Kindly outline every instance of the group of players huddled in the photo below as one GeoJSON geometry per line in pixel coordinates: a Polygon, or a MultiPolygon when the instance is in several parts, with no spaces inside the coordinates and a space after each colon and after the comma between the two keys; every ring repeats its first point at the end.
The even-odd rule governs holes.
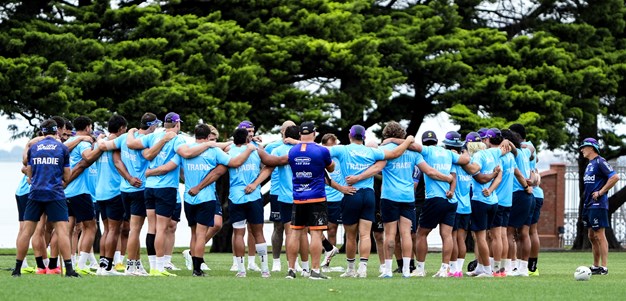
{"type": "Polygon", "coordinates": [[[525,139],[525,128],[520,124],[512,124],[509,129],[484,128],[463,136],[450,130],[440,142],[433,131],[425,131],[419,144],[395,121],[388,122],[382,131],[383,143],[365,143],[367,129],[357,124],[350,128],[348,144],[339,145],[336,135],[324,134],[320,143],[327,148],[334,166],[326,176],[326,198],[313,199],[308,206],[299,206],[294,194],[308,192],[307,180],[315,177],[305,168],[292,171],[292,167],[310,165],[310,157],[287,157],[294,145],[307,149],[299,141],[316,135],[314,124],[306,121],[298,127],[290,120],[281,125],[281,139],[263,146],[251,121],[241,122],[228,142],[217,142],[219,134],[215,127],[205,124],[195,125],[193,142],[188,142],[180,135],[181,117],[172,111],[161,121],[153,113],[144,113],[138,127],[127,131],[128,123],[124,117],[115,114],[108,122],[108,133],[94,133],[92,120],[82,115],[71,122],[61,117],[45,120],[40,127],[40,136],[29,141],[23,156],[23,178],[16,193],[20,224],[17,242],[17,259],[14,277],[23,273],[62,274],[57,257],[62,254],[67,276],[92,275],[175,276],[171,259],[175,232],[183,209],[192,235],[189,249],[182,252],[193,276],[204,276],[208,267],[204,261],[205,245],[222,227],[222,209],[214,183],[228,171],[230,184],[228,198],[229,222],[233,227],[233,270],[237,277],[246,277],[248,270],[260,272],[262,277],[270,277],[267,244],[263,233],[264,207],[260,186],[270,177],[270,220],[275,224],[271,241],[273,257],[272,272],[281,272],[280,256],[284,237],[288,260],[287,278],[294,279],[297,274],[314,279],[327,279],[331,260],[340,250],[335,247],[338,225],[344,224],[347,265],[340,277],[366,277],[373,231],[380,260],[380,278],[393,278],[393,255],[402,277],[426,277],[425,261],[428,250],[427,235],[438,226],[442,243],[441,267],[432,277],[462,277],[466,251],[465,243],[468,230],[474,236],[477,265],[466,276],[493,277],[538,275],[537,262],[539,247],[537,224],[543,200],[534,145],[525,139]],[[149,261],[149,272],[144,268],[140,256],[140,232],[147,217],[148,226],[145,244],[149,261]],[[104,224],[100,241],[100,260],[96,260],[92,249],[99,220],[104,224]],[[28,267],[24,257],[32,242],[37,268],[28,267]],[[248,234],[248,267],[244,263],[246,230],[248,234]],[[181,180],[185,186],[183,197],[177,192],[181,180]],[[260,257],[260,267],[254,262],[260,257]]]}

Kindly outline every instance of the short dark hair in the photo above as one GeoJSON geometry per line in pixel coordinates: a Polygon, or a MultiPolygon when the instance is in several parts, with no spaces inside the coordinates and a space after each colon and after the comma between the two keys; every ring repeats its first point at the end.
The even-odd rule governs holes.
{"type": "Polygon", "coordinates": [[[69,119],[65,119],[65,129],[68,130],[73,130],[74,128],[73,124],[72,123],[69,119]]]}
{"type": "Polygon", "coordinates": [[[246,128],[239,128],[235,130],[233,134],[233,143],[236,145],[246,144],[248,137],[248,132],[246,128]]]}
{"type": "Polygon", "coordinates": [[[58,130],[56,121],[53,119],[47,119],[41,123],[41,130],[44,135],[56,135],[56,134],[58,130]]]}
{"type": "Polygon", "coordinates": [[[515,132],[519,134],[522,140],[526,138],[526,131],[524,125],[523,125],[519,123],[515,123],[510,126],[509,127],[510,130],[515,132]]]}
{"type": "Polygon", "coordinates": [[[65,118],[60,116],[54,116],[50,118],[50,119],[54,120],[56,124],[58,130],[62,130],[60,129],[65,128],[65,118]]]}
{"type": "Polygon", "coordinates": [[[194,132],[195,138],[200,140],[203,139],[207,139],[211,131],[208,125],[206,124],[199,124],[195,127],[194,132]]]}
{"type": "Polygon", "coordinates": [[[117,133],[122,127],[127,126],[127,122],[125,118],[121,115],[115,114],[109,119],[108,124],[108,129],[109,133],[117,133]]]}
{"type": "Polygon", "coordinates": [[[73,123],[76,130],[77,131],[83,131],[89,126],[93,124],[92,120],[89,117],[85,116],[80,116],[76,118],[75,118],[73,123]]]}
{"type": "Polygon", "coordinates": [[[521,139],[522,141],[520,134],[511,130],[507,129],[505,129],[501,131],[502,135],[502,138],[511,141],[516,148],[520,148],[521,146],[521,139]]]}
{"type": "Polygon", "coordinates": [[[295,126],[290,126],[286,128],[284,134],[286,138],[292,138],[297,140],[300,139],[300,129],[299,127],[294,125],[295,126]]]}
{"type": "Polygon", "coordinates": [[[146,130],[152,125],[148,125],[148,123],[152,122],[156,120],[157,120],[157,116],[155,114],[148,112],[147,112],[142,116],[141,120],[140,129],[142,130],[146,130]]]}

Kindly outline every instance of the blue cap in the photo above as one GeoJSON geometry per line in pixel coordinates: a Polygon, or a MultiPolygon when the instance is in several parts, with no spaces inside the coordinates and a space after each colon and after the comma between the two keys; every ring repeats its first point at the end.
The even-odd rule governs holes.
{"type": "Polygon", "coordinates": [[[593,138],[585,138],[582,143],[579,147],[579,149],[582,149],[583,147],[590,146],[594,148],[595,148],[596,152],[599,153],[599,144],[597,140],[593,138]]]}
{"type": "Polygon", "coordinates": [[[442,143],[447,146],[454,147],[461,147],[464,145],[464,141],[462,141],[461,136],[458,132],[454,131],[450,131],[446,133],[445,138],[442,143]]]}
{"type": "Polygon", "coordinates": [[[170,123],[183,122],[180,118],[179,114],[173,112],[169,112],[165,117],[165,123],[170,123]]]}
{"type": "Polygon", "coordinates": [[[362,126],[360,125],[353,125],[350,130],[350,137],[356,138],[361,140],[365,140],[366,129],[362,126]]]}
{"type": "Polygon", "coordinates": [[[466,135],[465,142],[481,142],[481,138],[479,134],[476,132],[471,132],[466,135]]]}
{"type": "Polygon", "coordinates": [[[486,128],[482,128],[477,131],[477,132],[480,138],[483,139],[488,138],[487,135],[487,131],[490,130],[486,128]]]}

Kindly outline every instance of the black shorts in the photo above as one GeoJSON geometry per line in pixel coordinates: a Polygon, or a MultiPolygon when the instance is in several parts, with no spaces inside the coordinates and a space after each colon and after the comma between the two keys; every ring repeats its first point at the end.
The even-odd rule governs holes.
{"type": "Polygon", "coordinates": [[[270,194],[269,196],[270,204],[270,213],[269,220],[273,222],[280,222],[281,220],[281,216],[280,205],[278,199],[278,195],[274,195],[270,194]]]}
{"type": "Polygon", "coordinates": [[[543,206],[543,203],[544,199],[542,198],[536,198],[535,196],[534,201],[535,199],[535,205],[534,210],[532,214],[531,221],[531,225],[533,224],[537,224],[539,220],[542,206],[543,206]]]}
{"type": "Polygon", "coordinates": [[[175,206],[174,211],[172,214],[171,219],[177,222],[180,222],[180,220],[182,212],[182,203],[176,203],[175,206]]]}
{"type": "Polygon", "coordinates": [[[124,220],[124,208],[122,200],[120,194],[108,200],[99,201],[97,202],[100,210],[101,215],[103,220],[108,219],[116,221],[120,221],[124,220]]]}
{"type": "Polygon", "coordinates": [[[460,229],[467,231],[468,231],[470,223],[470,214],[462,214],[456,213],[455,218],[455,224],[452,231],[456,231],[460,229]]]}
{"type": "Polygon", "coordinates": [[[94,204],[92,198],[90,194],[80,194],[73,197],[68,198],[69,216],[75,217],[75,222],[78,223],[90,220],[94,220],[95,214],[94,204]]]}
{"type": "Polygon", "coordinates": [[[216,202],[214,201],[210,201],[197,204],[193,204],[185,203],[184,206],[185,215],[188,222],[189,227],[195,226],[199,224],[209,227],[214,226],[214,218],[215,214],[216,202]]]}
{"type": "Polygon", "coordinates": [[[231,224],[237,223],[245,220],[248,224],[264,224],[264,219],[263,215],[264,213],[263,202],[260,198],[254,201],[241,204],[234,204],[230,199],[228,207],[230,216],[229,217],[231,224]]]}
{"type": "Polygon", "coordinates": [[[292,203],[288,203],[277,201],[278,202],[279,210],[279,215],[280,219],[279,221],[283,224],[290,223],[292,220],[293,205],[292,203]]]}
{"type": "Polygon", "coordinates": [[[341,201],[337,201],[339,202],[327,202],[328,214],[328,218],[330,223],[338,224],[342,224],[342,218],[341,201]]]}
{"type": "Polygon", "coordinates": [[[370,188],[362,188],[357,190],[354,195],[345,195],[342,202],[342,219],[344,225],[352,225],[358,223],[361,219],[375,222],[376,205],[375,194],[374,190],[370,188]]]}
{"type": "Polygon", "coordinates": [[[494,218],[492,223],[492,227],[508,227],[511,208],[512,207],[506,207],[498,205],[497,207],[496,214],[494,218]]]}
{"type": "Polygon", "coordinates": [[[144,191],[137,191],[133,192],[122,192],[121,195],[123,202],[124,200],[125,212],[125,221],[126,219],[126,215],[133,215],[142,217],[146,217],[146,207],[144,191]]]}
{"type": "Polygon", "coordinates": [[[172,217],[176,208],[177,198],[177,188],[166,187],[168,188],[146,188],[144,192],[146,209],[154,209],[157,215],[160,215],[166,217],[172,217]]]}
{"type": "Polygon", "coordinates": [[[42,214],[45,213],[47,216],[47,222],[52,222],[63,221],[68,222],[68,209],[66,200],[46,201],[40,201],[28,200],[25,209],[24,216],[24,220],[38,222],[42,214]]]}
{"type": "Polygon", "coordinates": [[[488,204],[480,201],[472,200],[471,203],[471,209],[472,211],[470,219],[471,221],[471,231],[482,231],[490,229],[493,227],[493,220],[496,214],[497,210],[497,204],[488,204]]]}
{"type": "Polygon", "coordinates": [[[420,215],[419,224],[420,228],[432,229],[436,228],[440,224],[444,224],[452,227],[454,226],[455,218],[457,207],[457,203],[450,203],[447,199],[439,197],[435,197],[426,200],[422,211],[420,215]]]}
{"type": "Polygon", "coordinates": [[[509,227],[520,228],[525,225],[531,225],[532,214],[534,211],[534,198],[532,194],[529,194],[522,190],[513,192],[513,196],[511,210],[509,220],[509,227]]]}
{"type": "Polygon", "coordinates": [[[293,205],[292,217],[292,221],[291,225],[292,229],[302,229],[308,226],[310,230],[326,230],[328,224],[327,201],[322,202],[308,203],[301,203],[293,205]]]}
{"type": "Polygon", "coordinates": [[[29,194],[26,194],[21,196],[15,195],[18,211],[18,221],[22,222],[23,220],[24,222],[24,213],[28,202],[28,198],[29,194]]]}

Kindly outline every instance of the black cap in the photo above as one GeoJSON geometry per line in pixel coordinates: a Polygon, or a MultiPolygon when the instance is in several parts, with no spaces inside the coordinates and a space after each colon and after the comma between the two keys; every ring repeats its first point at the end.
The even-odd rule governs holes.
{"type": "Polygon", "coordinates": [[[307,122],[303,122],[300,126],[300,134],[305,135],[311,134],[311,133],[315,132],[315,128],[314,123],[310,121],[305,121],[307,122]]]}
{"type": "Polygon", "coordinates": [[[431,131],[427,131],[422,134],[422,143],[431,141],[436,143],[438,140],[436,135],[435,132],[431,131]]]}

